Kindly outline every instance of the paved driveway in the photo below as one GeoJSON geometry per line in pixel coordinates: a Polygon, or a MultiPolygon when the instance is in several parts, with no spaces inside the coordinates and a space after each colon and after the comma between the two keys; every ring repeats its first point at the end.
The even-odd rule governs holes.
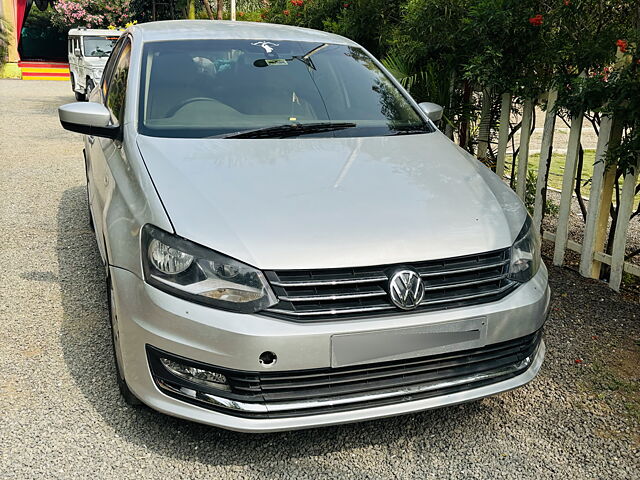
{"type": "Polygon", "coordinates": [[[586,281],[567,270],[555,269],[550,272],[554,289],[553,312],[547,328],[548,359],[539,378],[525,388],[475,403],[385,420],[322,429],[255,436],[227,432],[163,416],[146,408],[131,409],[120,399],[115,385],[102,272],[92,232],[88,229],[80,136],[63,131],[57,121],[56,106],[73,100],[70,86],[63,82],[0,81],[0,478],[159,478],[313,478],[604,478],[636,478],[640,476],[638,378],[639,305],[612,293],[599,283],[586,281]]]}

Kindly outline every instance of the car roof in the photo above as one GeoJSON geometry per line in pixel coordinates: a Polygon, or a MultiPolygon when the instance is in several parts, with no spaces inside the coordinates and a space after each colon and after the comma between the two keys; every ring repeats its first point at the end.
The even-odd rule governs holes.
{"type": "Polygon", "coordinates": [[[128,29],[136,37],[141,37],[143,42],[149,42],[173,40],[220,39],[230,39],[300,41],[318,42],[356,46],[356,43],[344,37],[326,32],[299,27],[272,24],[257,22],[209,20],[172,20],[170,21],[161,21],[138,24],[128,29]]]}
{"type": "Polygon", "coordinates": [[[83,36],[120,36],[123,32],[119,30],[105,29],[93,29],[79,28],[69,29],[68,36],[74,35],[83,36]]]}

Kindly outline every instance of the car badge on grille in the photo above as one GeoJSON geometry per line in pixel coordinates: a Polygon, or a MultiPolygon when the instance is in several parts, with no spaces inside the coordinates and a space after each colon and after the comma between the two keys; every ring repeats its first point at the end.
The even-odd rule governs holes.
{"type": "Polygon", "coordinates": [[[411,310],[416,308],[421,302],[424,296],[424,286],[421,278],[414,270],[400,270],[393,274],[389,282],[389,287],[390,297],[394,305],[403,310],[411,310]]]}

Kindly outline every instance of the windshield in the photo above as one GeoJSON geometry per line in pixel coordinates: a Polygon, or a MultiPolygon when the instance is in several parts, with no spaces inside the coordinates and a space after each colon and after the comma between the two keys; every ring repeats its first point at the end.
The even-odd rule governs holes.
{"type": "Polygon", "coordinates": [[[432,130],[403,95],[363,50],[349,46],[306,42],[239,40],[196,40],[188,41],[154,42],[146,45],[143,53],[139,128],[141,134],[163,137],[202,138],[278,126],[289,127],[299,125],[316,124],[313,128],[299,129],[312,136],[366,136],[431,132],[432,130]],[[338,123],[340,128],[317,128],[317,124],[338,123]]]}
{"type": "Polygon", "coordinates": [[[84,48],[84,55],[88,57],[108,57],[110,54],[118,38],[117,36],[112,37],[92,36],[83,36],[84,48]]]}

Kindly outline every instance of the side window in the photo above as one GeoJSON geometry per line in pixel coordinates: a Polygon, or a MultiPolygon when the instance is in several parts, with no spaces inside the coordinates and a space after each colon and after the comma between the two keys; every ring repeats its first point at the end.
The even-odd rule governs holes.
{"type": "Polygon", "coordinates": [[[106,105],[109,110],[118,123],[122,123],[122,118],[124,111],[126,93],[131,51],[131,44],[128,40],[122,48],[117,59],[107,87],[106,105]]]}
{"type": "Polygon", "coordinates": [[[101,82],[101,88],[103,99],[106,98],[109,84],[113,70],[118,58],[119,53],[123,44],[125,40],[125,37],[121,37],[115,44],[109,57],[104,68],[101,82]]]}

